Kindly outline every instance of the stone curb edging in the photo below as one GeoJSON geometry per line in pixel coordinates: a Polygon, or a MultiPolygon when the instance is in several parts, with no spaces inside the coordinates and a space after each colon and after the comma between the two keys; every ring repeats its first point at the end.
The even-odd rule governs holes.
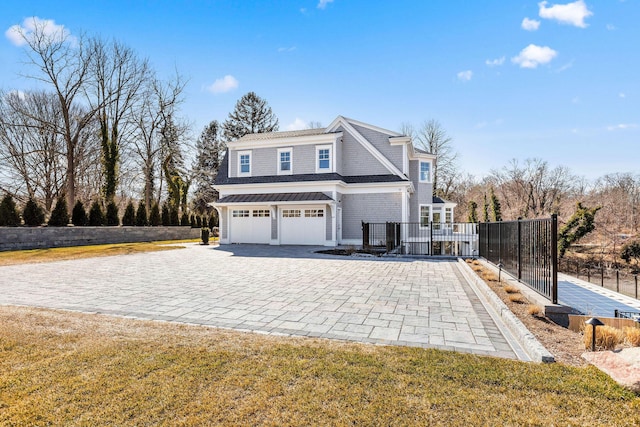
{"type": "Polygon", "coordinates": [[[547,363],[551,363],[555,362],[555,358],[535,337],[517,317],[513,314],[499,297],[490,289],[486,283],[475,274],[464,260],[458,258],[458,262],[465,277],[491,306],[496,312],[523,348],[533,361],[547,363]]]}

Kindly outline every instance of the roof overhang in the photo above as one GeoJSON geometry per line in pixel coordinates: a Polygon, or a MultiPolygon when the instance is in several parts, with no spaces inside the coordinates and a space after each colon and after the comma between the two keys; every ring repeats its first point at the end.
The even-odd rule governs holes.
{"type": "Polygon", "coordinates": [[[333,143],[344,135],[342,132],[331,132],[322,134],[303,136],[296,136],[280,138],[248,140],[237,140],[228,143],[228,147],[233,150],[240,150],[271,147],[283,147],[301,145],[324,144],[333,143]]]}

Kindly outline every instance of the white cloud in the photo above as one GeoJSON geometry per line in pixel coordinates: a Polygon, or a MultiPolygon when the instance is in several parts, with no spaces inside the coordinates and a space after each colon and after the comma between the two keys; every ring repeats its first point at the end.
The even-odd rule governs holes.
{"type": "Polygon", "coordinates": [[[215,94],[228,92],[238,87],[239,83],[237,79],[231,75],[226,75],[222,78],[216,79],[214,83],[206,88],[209,91],[215,94]]]}
{"type": "Polygon", "coordinates": [[[608,24],[607,23],[606,28],[608,31],[613,31],[617,29],[613,24],[608,24]]]}
{"type": "Polygon", "coordinates": [[[291,52],[296,50],[297,48],[296,46],[293,46],[289,47],[282,47],[278,48],[278,52],[280,53],[285,52],[291,52]]]}
{"type": "Polygon", "coordinates": [[[573,67],[573,61],[570,62],[562,66],[555,71],[558,73],[563,72],[573,67]]]}
{"type": "Polygon", "coordinates": [[[626,96],[626,94],[622,92],[617,95],[621,98],[625,98],[626,96]]]}
{"type": "Polygon", "coordinates": [[[530,31],[537,31],[540,25],[540,21],[538,21],[534,19],[530,19],[526,17],[525,17],[521,23],[521,27],[525,30],[530,31]]]}
{"type": "Polygon", "coordinates": [[[487,59],[485,62],[485,64],[491,67],[504,65],[503,64],[506,58],[503,55],[502,57],[491,60],[487,59]]]}
{"type": "Polygon", "coordinates": [[[5,31],[5,35],[15,46],[24,46],[30,38],[32,38],[36,29],[48,38],[52,40],[59,41],[66,40],[72,43],[76,41],[75,37],[71,36],[69,31],[62,25],[56,24],[54,20],[41,19],[35,16],[24,19],[22,25],[17,24],[12,26],[5,31]]]}
{"type": "Polygon", "coordinates": [[[618,124],[616,125],[608,126],[607,129],[609,131],[622,130],[633,129],[638,127],[638,125],[636,124],[618,124]]]}
{"type": "Polygon", "coordinates": [[[531,44],[520,52],[518,56],[512,58],[511,61],[517,64],[522,68],[535,68],[539,65],[548,63],[557,56],[557,52],[554,50],[546,46],[543,47],[531,44]]]}
{"type": "Polygon", "coordinates": [[[292,123],[287,126],[287,130],[291,131],[295,130],[299,130],[306,129],[308,126],[306,122],[299,118],[296,118],[293,123],[292,123]]]}
{"type": "Polygon", "coordinates": [[[472,78],[473,72],[470,70],[466,70],[457,73],[457,78],[462,81],[470,81],[472,78]]]}
{"type": "Polygon", "coordinates": [[[583,0],[578,0],[574,2],[566,4],[555,4],[549,7],[546,7],[547,1],[538,2],[539,10],[539,16],[542,18],[555,20],[563,24],[567,24],[586,29],[587,25],[584,21],[587,17],[594,15],[587,7],[583,0]]]}
{"type": "Polygon", "coordinates": [[[325,9],[327,5],[328,4],[333,2],[335,0],[319,0],[319,2],[317,6],[318,9],[325,9]]]}

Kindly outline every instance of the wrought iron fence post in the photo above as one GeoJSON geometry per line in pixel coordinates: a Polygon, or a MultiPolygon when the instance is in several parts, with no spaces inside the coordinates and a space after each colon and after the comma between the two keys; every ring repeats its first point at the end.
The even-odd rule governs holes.
{"type": "Polygon", "coordinates": [[[638,278],[637,273],[634,277],[635,281],[635,298],[638,299],[638,278]]]}
{"type": "Polygon", "coordinates": [[[362,233],[363,249],[367,250],[369,246],[369,223],[364,223],[366,222],[362,221],[362,233]]]}
{"type": "Polygon", "coordinates": [[[604,264],[601,264],[601,287],[604,287],[604,264]]]}
{"type": "Polygon", "coordinates": [[[619,270],[616,270],[616,292],[619,292],[619,270]]]}
{"type": "Polygon", "coordinates": [[[521,242],[522,238],[521,225],[522,218],[518,217],[517,228],[517,276],[518,280],[522,279],[521,256],[521,249],[522,245],[521,242]]]}
{"type": "Polygon", "coordinates": [[[433,221],[431,221],[429,226],[430,232],[429,255],[433,255],[433,246],[434,248],[433,239],[433,221]]]}
{"type": "Polygon", "coordinates": [[[552,280],[552,303],[557,305],[558,301],[558,250],[557,243],[558,233],[557,214],[553,214],[552,217],[551,242],[551,246],[552,280]]]}

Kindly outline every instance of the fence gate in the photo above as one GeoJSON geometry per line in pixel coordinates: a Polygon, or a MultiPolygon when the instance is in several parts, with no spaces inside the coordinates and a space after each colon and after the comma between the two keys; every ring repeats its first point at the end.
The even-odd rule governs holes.
{"type": "Polygon", "coordinates": [[[557,292],[558,287],[557,282],[557,215],[552,215],[552,218],[485,223],[479,223],[479,255],[499,267],[503,269],[531,288],[556,304],[558,299],[557,292]]]}

